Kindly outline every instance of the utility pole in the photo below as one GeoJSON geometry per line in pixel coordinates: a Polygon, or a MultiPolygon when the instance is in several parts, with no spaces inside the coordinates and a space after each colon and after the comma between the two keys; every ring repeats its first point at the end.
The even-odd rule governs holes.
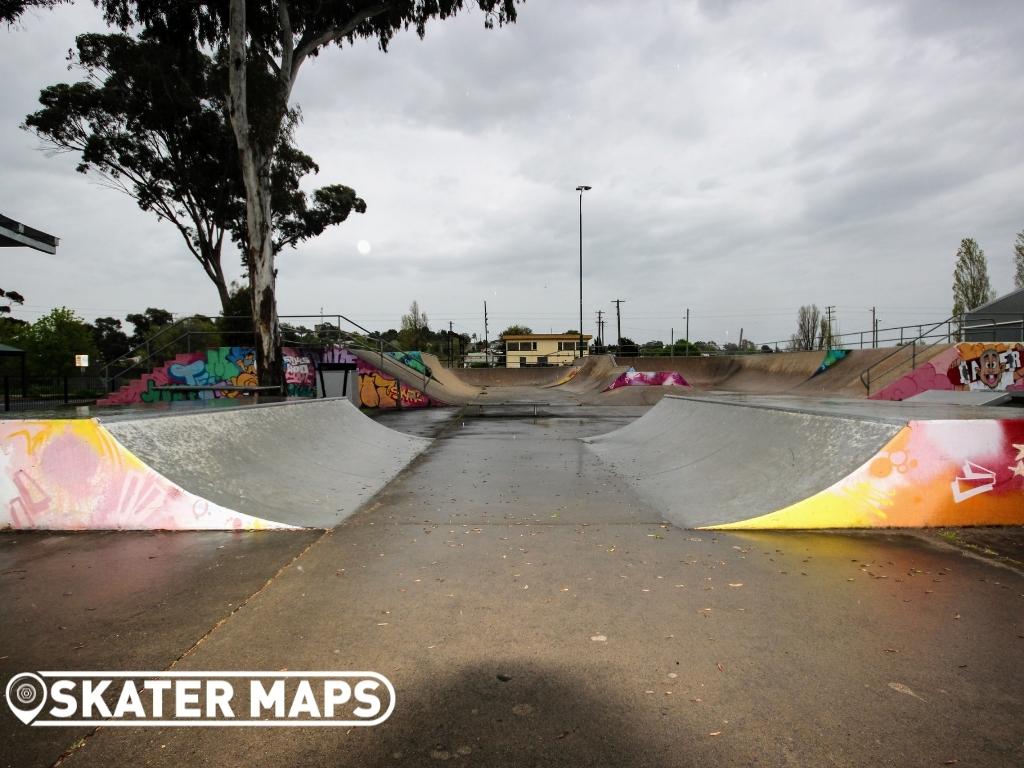
{"type": "Polygon", "coordinates": [[[453,324],[451,320],[449,323],[449,344],[448,367],[451,368],[453,367],[454,352],[453,347],[453,324]]]}
{"type": "Polygon", "coordinates": [[[826,318],[827,338],[822,342],[827,342],[829,348],[833,347],[832,340],[832,334],[833,314],[835,309],[835,305],[826,306],[826,318]]]}
{"type": "Polygon", "coordinates": [[[617,323],[617,335],[616,344],[617,350],[621,343],[621,314],[620,305],[626,301],[619,298],[611,301],[616,305],[617,323]]]}
{"type": "Polygon", "coordinates": [[[686,317],[685,338],[687,345],[685,353],[688,357],[690,345],[689,337],[690,309],[686,307],[686,317]]]}
{"type": "Polygon", "coordinates": [[[670,329],[670,358],[674,356],[674,327],[670,329]]]}
{"type": "Polygon", "coordinates": [[[739,337],[738,347],[738,351],[742,352],[743,350],[744,332],[744,328],[741,327],[739,337]]]}
{"type": "Polygon", "coordinates": [[[597,321],[598,339],[603,347],[604,345],[604,341],[603,326],[604,322],[602,318],[603,312],[602,310],[597,310],[597,321]]]}
{"type": "Polygon", "coordinates": [[[876,311],[876,307],[873,306],[871,309],[872,321],[872,347],[877,349],[877,326],[876,311]]]}
{"type": "Polygon", "coordinates": [[[487,303],[485,299],[484,304],[484,323],[485,337],[484,344],[485,362],[489,368],[490,365],[489,343],[488,328],[488,320],[487,303]]]}

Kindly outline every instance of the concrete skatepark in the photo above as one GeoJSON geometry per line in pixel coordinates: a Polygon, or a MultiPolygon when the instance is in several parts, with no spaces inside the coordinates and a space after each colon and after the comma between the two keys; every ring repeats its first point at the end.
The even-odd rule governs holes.
{"type": "Polygon", "coordinates": [[[436,363],[427,379],[396,363],[393,372],[448,406],[365,415],[337,399],[227,408],[115,409],[94,419],[3,423],[17,512],[33,511],[37,528],[78,530],[0,533],[3,669],[374,669],[395,682],[399,704],[389,722],[370,729],[22,729],[4,712],[0,765],[227,764],[280,765],[827,765],[1018,765],[1024,758],[1019,696],[1024,678],[1019,570],[913,531],[928,526],[1020,524],[1024,508],[1014,455],[1024,439],[1016,409],[868,401],[819,390],[846,386],[854,375],[839,366],[811,379],[821,355],[747,363],[701,359],[677,363],[689,386],[604,388],[628,367],[596,357],[576,371],[451,371],[436,363]],[[870,532],[767,531],[761,528],[876,528],[870,532]],[[177,504],[170,519],[155,512],[177,504]]]}
{"type": "MultiPolygon", "coordinates": [[[[816,377],[815,352],[728,359],[700,358],[675,364],[709,389],[699,396],[676,370],[668,386],[624,386],[627,368],[608,356],[590,357],[567,369],[527,372],[531,384],[510,384],[512,370],[466,380],[431,355],[423,355],[423,373],[387,356],[356,349],[355,354],[438,402],[480,414],[536,415],[589,406],[655,406],[625,427],[584,441],[609,470],[634,485],[666,519],[683,528],[851,528],[1021,524],[1024,518],[1024,423],[1012,410],[918,402],[898,403],[806,396],[808,386],[846,388],[849,373],[836,366],[816,377]],[[713,382],[787,392],[788,397],[745,395],[708,388],[713,382]]],[[[366,417],[347,400],[329,398],[174,415],[126,414],[90,420],[9,420],[0,425],[0,441],[7,446],[3,476],[9,501],[2,524],[19,529],[189,529],[331,528],[359,508],[429,446],[428,440],[391,430],[366,417]]]]}

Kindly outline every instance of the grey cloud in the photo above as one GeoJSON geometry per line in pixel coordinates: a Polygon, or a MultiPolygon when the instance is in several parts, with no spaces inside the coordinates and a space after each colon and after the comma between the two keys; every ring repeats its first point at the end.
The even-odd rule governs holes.
{"type": "MultiPolygon", "coordinates": [[[[368,43],[326,52],[303,70],[294,94],[305,115],[297,139],[322,167],[312,184],[349,183],[367,199],[369,212],[280,257],[281,313],[335,311],[389,328],[416,298],[435,322],[453,320],[482,335],[481,303],[487,298],[493,323],[521,321],[540,329],[575,327],[578,256],[577,183],[595,187],[584,198],[584,291],[587,322],[614,297],[626,298],[624,332],[665,340],[690,306],[695,338],[734,338],[742,325],[748,338],[786,338],[801,303],[838,304],[844,330],[868,325],[867,307],[878,305],[883,318],[939,314],[947,309],[953,255],[960,237],[975,235],[985,249],[999,290],[1009,287],[1008,253],[1015,231],[1024,228],[1017,189],[1024,163],[1023,6],[1016,2],[755,0],[681,2],[525,2],[517,25],[487,32],[478,13],[429,27],[425,41],[403,34],[385,56],[368,43]],[[360,238],[373,244],[367,257],[354,248],[360,238]]],[[[0,128],[1,208],[65,237],[57,259],[9,258],[11,282],[31,286],[33,303],[131,311],[158,304],[176,311],[211,311],[217,304],[212,289],[169,230],[120,195],[89,185],[68,160],[47,158],[34,150],[35,140],[17,128],[42,86],[70,78],[62,58],[77,31],[99,28],[94,8],[82,4],[60,9],[5,36],[0,61],[11,77],[0,128]]]]}

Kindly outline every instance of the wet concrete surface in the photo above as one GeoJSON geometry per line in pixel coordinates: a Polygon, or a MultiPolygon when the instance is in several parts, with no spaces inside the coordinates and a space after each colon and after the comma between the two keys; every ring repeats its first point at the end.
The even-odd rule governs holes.
{"type": "MultiPolygon", "coordinates": [[[[0,673],[5,681],[13,673],[41,670],[100,670],[165,669],[268,582],[283,567],[324,534],[320,531],[222,533],[218,532],[162,533],[117,532],[58,534],[16,532],[0,533],[0,673]]],[[[87,728],[25,728],[0,706],[0,767],[50,766],[74,741],[92,730],[87,728]]]]}
{"type": "Polygon", "coordinates": [[[1016,408],[909,400],[903,401],[871,400],[857,397],[750,394],[720,391],[688,395],[666,395],[672,398],[804,413],[862,419],[904,425],[911,420],[1018,419],[1024,418],[1021,410],[1016,408]]]}
{"type": "Polygon", "coordinates": [[[388,410],[366,410],[362,412],[382,425],[395,430],[420,437],[434,438],[447,428],[451,422],[459,416],[460,409],[452,407],[388,410]]]}
{"type": "MultiPolygon", "coordinates": [[[[367,729],[100,729],[64,761],[66,766],[157,765],[377,766],[381,765],[592,766],[1012,766],[1024,764],[1024,577],[1018,572],[918,536],[887,533],[705,533],[673,528],[600,464],[578,438],[608,431],[629,421],[626,414],[606,418],[460,419],[364,509],[310,547],[178,662],[180,669],[371,669],[387,675],[396,686],[398,706],[386,724],[367,729]]],[[[191,587],[223,606],[223,586],[194,574],[191,587]]],[[[20,765],[34,765],[25,734],[6,742],[20,765]]],[[[31,621],[18,635],[30,645],[53,629],[31,621]]],[[[42,649],[50,668],[68,665],[63,648],[42,649]]],[[[131,616],[131,599],[110,609],[131,616]]]]}

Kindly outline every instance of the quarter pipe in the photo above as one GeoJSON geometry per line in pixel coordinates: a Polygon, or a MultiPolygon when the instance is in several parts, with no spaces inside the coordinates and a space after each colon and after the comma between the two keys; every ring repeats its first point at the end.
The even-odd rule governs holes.
{"type": "Polygon", "coordinates": [[[1024,420],[995,418],[905,418],[909,410],[886,409],[858,413],[798,410],[706,399],[668,396],[641,418],[619,430],[587,440],[594,452],[675,524],[689,528],[783,529],[905,527],[1024,524],[1024,420]]]}
{"type": "Polygon", "coordinates": [[[169,530],[331,527],[353,512],[430,444],[429,440],[393,431],[366,417],[345,399],[322,399],[142,418],[0,422],[0,527],[65,530],[102,529],[160,529],[169,530]]]}

